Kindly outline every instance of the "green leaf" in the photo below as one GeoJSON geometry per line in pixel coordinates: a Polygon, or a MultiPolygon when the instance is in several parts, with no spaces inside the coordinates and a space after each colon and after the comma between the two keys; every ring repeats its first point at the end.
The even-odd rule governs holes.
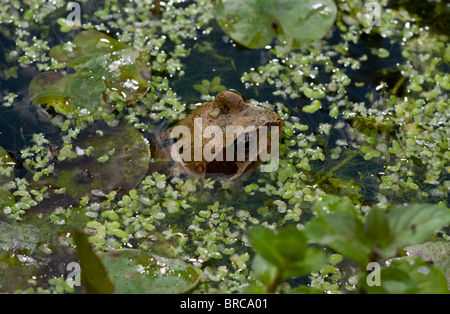
{"type": "Polygon", "coordinates": [[[340,197],[332,195],[326,195],[319,200],[315,202],[314,208],[318,215],[320,215],[335,212],[337,211],[350,213],[354,214],[358,213],[352,201],[347,198],[340,197]]]}
{"type": "Polygon", "coordinates": [[[300,286],[287,291],[288,294],[323,294],[325,293],[321,290],[314,288],[306,286],[300,286]]]}
{"type": "Polygon", "coordinates": [[[203,81],[202,79],[202,85],[208,90],[210,89],[211,85],[210,81],[206,80],[205,78],[203,81]]]}
{"type": "Polygon", "coordinates": [[[320,109],[321,107],[321,102],[319,100],[315,100],[309,105],[305,105],[307,106],[302,107],[302,111],[308,113],[313,113],[320,109]]]}
{"type": "Polygon", "coordinates": [[[307,239],[303,231],[298,230],[295,226],[281,228],[275,236],[274,243],[275,248],[283,258],[283,265],[282,269],[286,269],[291,266],[305,259],[305,256],[308,249],[307,243],[307,239]]]}
{"type": "Polygon", "coordinates": [[[440,241],[436,242],[426,242],[424,243],[406,247],[405,249],[407,256],[418,256],[428,262],[431,262],[443,272],[447,279],[447,283],[450,287],[450,241],[440,241]]]}
{"type": "Polygon", "coordinates": [[[274,244],[275,236],[273,232],[268,229],[261,226],[256,226],[251,228],[250,228],[247,234],[248,237],[252,246],[255,250],[258,253],[266,260],[275,266],[279,267],[284,264],[283,258],[277,250],[275,249],[274,244]]]}
{"type": "Polygon", "coordinates": [[[373,207],[365,219],[365,231],[368,237],[373,243],[382,247],[388,245],[391,238],[390,230],[386,216],[382,209],[377,207],[373,207]]]}
{"type": "Polygon", "coordinates": [[[30,82],[29,93],[33,104],[49,107],[53,107],[56,112],[64,114],[78,110],[84,109],[94,113],[98,106],[106,107],[105,99],[111,94],[117,95],[118,99],[127,103],[133,103],[143,96],[149,89],[150,68],[147,56],[136,51],[127,45],[103,33],[93,30],[86,30],[77,35],[71,43],[55,46],[50,51],[50,56],[63,65],[73,67],[77,72],[73,74],[67,74],[59,72],[47,72],[39,74],[30,82]]]}
{"type": "Polygon", "coordinates": [[[73,233],[73,237],[76,247],[76,251],[80,262],[81,270],[81,281],[88,294],[110,294],[114,292],[114,286],[108,276],[107,272],[100,259],[94,252],[88,241],[87,236],[82,231],[75,229],[73,233]]]}
{"type": "Polygon", "coordinates": [[[210,91],[214,93],[218,93],[226,90],[226,87],[220,84],[221,83],[221,79],[219,76],[215,76],[211,82],[211,84],[210,91]]]}
{"type": "Polygon", "coordinates": [[[306,237],[304,233],[293,226],[281,228],[278,233],[273,233],[268,229],[261,226],[251,227],[248,233],[249,240],[253,247],[259,255],[257,255],[255,263],[257,275],[264,284],[271,284],[276,276],[280,276],[282,281],[290,277],[302,276],[308,274],[319,266],[327,261],[325,253],[318,249],[313,249],[308,247],[306,237]],[[269,267],[267,263],[272,264],[276,269],[269,267]],[[267,262],[262,261],[259,259],[263,259],[267,262]]]}
{"type": "Polygon", "coordinates": [[[263,294],[267,293],[265,287],[256,285],[250,285],[243,287],[241,291],[244,294],[263,294]]]}
{"type": "Polygon", "coordinates": [[[0,284],[2,293],[13,293],[19,289],[23,289],[30,286],[30,279],[37,274],[43,274],[48,266],[49,256],[40,254],[39,245],[47,240],[49,233],[44,233],[35,226],[28,224],[8,223],[0,221],[0,284]]]}
{"type": "Polygon", "coordinates": [[[371,244],[365,233],[363,223],[359,220],[355,214],[347,212],[341,212],[341,211],[320,216],[309,222],[305,227],[305,232],[309,239],[321,244],[328,246],[337,252],[358,263],[361,267],[365,267],[369,261],[369,256],[371,252],[371,244]]]}
{"type": "Polygon", "coordinates": [[[259,280],[263,283],[268,286],[272,284],[276,279],[278,274],[277,267],[270,263],[265,259],[258,254],[257,254],[254,259],[252,265],[252,269],[254,273],[258,280],[259,280]]]}
{"type": "Polygon", "coordinates": [[[436,230],[449,225],[450,221],[450,211],[435,205],[423,204],[416,204],[399,208],[398,208],[387,215],[387,218],[391,234],[391,240],[389,245],[382,248],[385,255],[387,257],[395,256],[397,249],[410,245],[421,243],[431,236],[436,230]]]}
{"type": "Polygon", "coordinates": [[[15,202],[14,196],[10,193],[11,192],[0,187],[0,210],[7,206],[12,206],[15,202]]]}
{"type": "Polygon", "coordinates": [[[213,78],[211,82],[211,86],[219,86],[221,82],[221,78],[218,76],[217,76],[213,78]]]}
{"type": "Polygon", "coordinates": [[[249,229],[248,236],[253,247],[262,257],[282,271],[291,266],[291,265],[303,260],[306,251],[308,247],[304,233],[299,230],[295,227],[287,227],[283,228],[276,234],[266,228],[259,226],[249,229]]]}
{"type": "Polygon", "coordinates": [[[432,264],[424,261],[418,257],[406,257],[394,260],[393,260],[389,266],[380,270],[380,285],[369,286],[366,280],[363,280],[363,286],[366,292],[377,294],[383,293],[398,294],[409,294],[413,293],[428,294],[448,294],[448,288],[446,278],[442,271],[432,264]]]}
{"type": "Polygon", "coordinates": [[[337,10],[336,6],[333,0],[308,0],[304,1],[290,0],[248,0],[244,1],[240,0],[219,0],[216,4],[216,18],[221,28],[234,40],[240,44],[250,48],[262,48],[271,43],[273,38],[280,35],[284,38],[293,42],[305,43],[309,43],[321,38],[327,33],[333,24],[336,16],[337,10]]]}
{"type": "Polygon", "coordinates": [[[0,252],[4,252],[8,251],[15,252],[16,255],[19,252],[24,253],[28,253],[34,251],[38,245],[40,238],[39,229],[31,225],[26,224],[18,225],[13,224],[11,225],[5,222],[0,221],[0,252]]]}
{"type": "Polygon", "coordinates": [[[448,292],[447,281],[445,275],[434,265],[425,261],[418,257],[405,257],[392,261],[390,268],[391,267],[401,270],[408,274],[409,276],[415,284],[418,293],[429,294],[447,294],[448,292]]]}
{"type": "Polygon", "coordinates": [[[122,294],[134,293],[145,294],[151,293],[166,294],[171,294],[186,293],[193,290],[197,286],[200,277],[199,270],[193,266],[181,260],[166,258],[145,251],[133,249],[121,249],[105,253],[101,255],[102,261],[106,268],[115,288],[115,293],[122,294]]]}
{"type": "Polygon", "coordinates": [[[207,89],[204,85],[200,84],[194,84],[193,88],[198,91],[199,91],[201,95],[208,95],[209,91],[209,89],[207,89]]]}
{"type": "Polygon", "coordinates": [[[402,270],[392,267],[389,267],[380,269],[380,285],[369,286],[364,276],[363,285],[365,291],[370,294],[407,294],[416,293],[417,289],[415,283],[408,274],[408,273],[402,270]]]}
{"type": "Polygon", "coordinates": [[[303,260],[297,262],[293,264],[283,272],[282,277],[284,279],[291,277],[298,277],[303,276],[309,274],[314,271],[320,266],[327,262],[328,257],[323,250],[314,248],[309,248],[306,252],[305,256],[304,256],[303,260]]]}
{"type": "Polygon", "coordinates": [[[102,93],[105,91],[106,87],[103,81],[91,75],[87,75],[84,73],[67,75],[59,72],[44,72],[33,78],[29,86],[29,89],[32,100],[35,104],[44,106],[49,110],[52,106],[55,111],[66,115],[70,112],[77,108],[84,108],[90,112],[94,112],[97,106],[105,106],[102,93]]]}
{"type": "Polygon", "coordinates": [[[15,163],[6,151],[0,145],[0,167],[9,170],[3,174],[0,171],[0,186],[4,183],[14,179],[14,173],[13,169],[15,165],[15,163]]]}

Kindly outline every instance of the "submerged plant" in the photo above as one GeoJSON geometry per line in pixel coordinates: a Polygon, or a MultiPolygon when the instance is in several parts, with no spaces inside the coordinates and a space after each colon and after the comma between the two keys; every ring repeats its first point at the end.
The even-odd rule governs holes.
{"type": "Polygon", "coordinates": [[[216,76],[211,81],[207,80],[202,80],[201,84],[194,84],[193,87],[195,90],[199,91],[201,95],[208,95],[222,92],[226,90],[225,86],[221,85],[221,81],[220,77],[216,76]]]}

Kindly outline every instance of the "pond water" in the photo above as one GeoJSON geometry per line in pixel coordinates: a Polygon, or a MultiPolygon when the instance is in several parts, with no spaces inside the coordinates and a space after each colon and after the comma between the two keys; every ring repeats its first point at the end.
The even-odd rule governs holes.
{"type": "MultiPolygon", "coordinates": [[[[75,227],[84,230],[96,251],[107,255],[108,265],[119,268],[118,274],[136,265],[114,257],[122,249],[135,249],[160,255],[169,260],[154,257],[144,266],[151,268],[155,260],[167,266],[186,280],[176,284],[180,290],[165,290],[173,278],[151,281],[152,287],[136,291],[197,292],[239,292],[243,286],[256,282],[251,267],[254,254],[246,235],[250,226],[261,225],[277,230],[293,224],[301,229],[315,216],[314,202],[329,194],[348,197],[363,216],[374,204],[387,211],[402,203],[427,202],[448,208],[450,180],[448,93],[449,85],[448,64],[450,57],[447,35],[441,31],[442,25],[431,25],[396,2],[381,1],[381,25],[372,27],[366,24],[368,10],[362,1],[339,2],[336,22],[324,38],[296,50],[280,37],[263,49],[249,49],[234,42],[218,25],[211,1],[163,1],[160,15],[152,15],[147,1],[124,2],[91,0],[81,3],[82,29],[96,28],[148,57],[152,72],[150,88],[147,94],[132,104],[101,116],[108,123],[132,126],[141,138],[135,142],[134,135],[117,136],[117,143],[130,142],[134,147],[159,138],[162,128],[175,125],[201,104],[211,101],[220,90],[235,90],[248,103],[265,107],[279,114],[285,120],[280,142],[280,167],[271,173],[256,172],[238,184],[225,180],[170,178],[158,173],[147,173],[136,165],[134,171],[143,171],[134,185],[125,179],[107,190],[105,186],[89,185],[89,190],[70,195],[79,179],[49,179],[52,175],[62,177],[63,170],[72,167],[70,151],[82,146],[80,138],[111,137],[107,126],[99,132],[92,118],[65,115],[32,103],[28,88],[32,79],[43,72],[56,70],[70,75],[76,71],[69,67],[62,67],[49,57],[50,48],[72,41],[81,29],[68,29],[64,21],[69,13],[61,0],[52,4],[32,0],[1,3],[5,10],[0,13],[0,82],[3,105],[0,104],[0,147],[7,151],[15,164],[12,177],[0,172],[0,241],[0,292],[85,292],[86,287],[69,287],[66,280],[70,273],[66,266],[82,258],[75,251],[71,235],[75,227]],[[10,196],[14,201],[3,201],[10,196]]],[[[331,293],[353,292],[352,264],[345,261],[337,266],[329,262],[333,276],[323,269],[313,276],[291,278],[282,286],[283,292],[304,283],[331,293]]],[[[94,164],[81,161],[74,165],[90,177],[104,164],[101,160],[94,164]]],[[[108,144],[102,155],[112,159],[116,156],[114,144],[108,144]]],[[[122,292],[133,288],[121,286],[122,292]]]]}

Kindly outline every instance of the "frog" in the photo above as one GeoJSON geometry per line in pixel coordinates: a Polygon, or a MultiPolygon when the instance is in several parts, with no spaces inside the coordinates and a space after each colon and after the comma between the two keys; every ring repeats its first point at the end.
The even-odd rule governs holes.
{"type": "Polygon", "coordinates": [[[52,196],[39,204],[35,211],[45,212],[57,207],[75,204],[82,197],[88,195],[92,201],[99,200],[105,195],[113,191],[119,194],[123,194],[134,188],[146,175],[151,175],[156,171],[170,178],[177,176],[185,178],[216,178],[225,177],[234,182],[233,186],[237,188],[261,165],[277,150],[278,136],[272,136],[268,139],[267,130],[279,135],[283,124],[282,118],[276,113],[265,108],[245,103],[242,97],[235,92],[225,91],[218,94],[212,102],[203,104],[173,126],[151,138],[147,138],[127,123],[121,122],[117,125],[109,125],[99,119],[80,133],[77,139],[73,140],[70,145],[77,155],[56,162],[53,173],[39,183],[49,186],[51,191],[64,187],[66,191],[62,194],[52,193],[52,196]],[[196,158],[195,153],[198,147],[202,153],[210,151],[210,157],[202,154],[201,158],[196,158]],[[258,144],[265,138],[265,145],[249,145],[253,137],[258,144]],[[175,131],[179,129],[186,131],[180,138],[175,131]],[[241,141],[242,158],[239,158],[239,141],[241,141]],[[209,127],[216,131],[205,135],[209,127]],[[194,136],[198,131],[203,136],[199,139],[194,136]],[[227,158],[227,151],[233,151],[231,158],[227,158]],[[227,132],[231,126],[235,132],[227,132]],[[227,136],[231,137],[227,143],[227,136]]]}
{"type": "MultiPolygon", "coordinates": [[[[235,180],[244,178],[256,170],[259,165],[268,160],[267,155],[274,156],[278,147],[278,140],[283,124],[282,118],[276,113],[263,107],[247,104],[236,91],[224,91],[217,94],[214,100],[208,103],[204,103],[193,111],[185,118],[162,134],[158,140],[153,154],[156,160],[171,160],[171,165],[164,164],[163,169],[167,175],[180,175],[192,178],[226,177],[231,180],[235,180]]],[[[150,167],[151,172],[156,168],[150,167]]]]}

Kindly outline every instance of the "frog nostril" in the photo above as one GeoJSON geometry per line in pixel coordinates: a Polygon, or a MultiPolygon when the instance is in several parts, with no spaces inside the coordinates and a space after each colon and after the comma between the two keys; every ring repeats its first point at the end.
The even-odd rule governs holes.
{"type": "Polygon", "coordinates": [[[231,109],[229,105],[226,103],[222,103],[220,107],[220,110],[222,114],[224,114],[229,113],[231,109]]]}

